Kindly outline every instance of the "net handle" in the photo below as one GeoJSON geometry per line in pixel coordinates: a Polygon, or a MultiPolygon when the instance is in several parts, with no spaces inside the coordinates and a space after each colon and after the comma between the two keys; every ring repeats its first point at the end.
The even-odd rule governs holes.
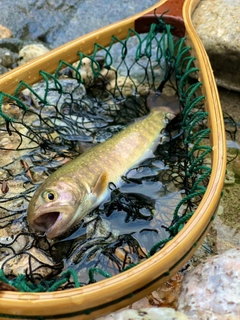
{"type": "Polygon", "coordinates": [[[172,34],[178,37],[183,37],[185,34],[185,26],[183,18],[183,10],[184,0],[169,0],[164,2],[154,10],[147,13],[135,20],[135,30],[139,33],[145,33],[149,32],[150,28],[149,28],[152,23],[157,23],[158,21],[156,16],[160,16],[164,13],[163,19],[166,24],[170,24],[174,28],[172,34]]]}

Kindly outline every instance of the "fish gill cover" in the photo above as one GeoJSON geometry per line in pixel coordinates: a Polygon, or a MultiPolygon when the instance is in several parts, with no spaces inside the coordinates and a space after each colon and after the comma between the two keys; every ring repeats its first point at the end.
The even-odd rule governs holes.
{"type": "Polygon", "coordinates": [[[165,24],[160,17],[158,24],[152,24],[149,33],[141,35],[130,29],[128,36],[124,41],[114,37],[109,47],[105,48],[95,43],[94,52],[90,57],[79,52],[79,61],[72,65],[61,60],[55,74],[50,74],[41,69],[42,81],[31,86],[21,81],[14,95],[0,92],[0,147],[1,151],[0,168],[1,193],[0,200],[0,281],[13,286],[18,290],[35,292],[61,290],[85,285],[116,274],[130,268],[151,256],[160,249],[180,231],[194,213],[205,192],[211,170],[211,148],[208,140],[207,115],[203,107],[204,96],[200,93],[201,84],[194,76],[198,69],[193,65],[194,59],[189,53],[191,49],[185,45],[184,39],[175,39],[171,33],[171,26],[165,24]],[[34,232],[29,227],[26,216],[27,207],[32,196],[39,185],[58,168],[98,143],[102,143],[138,118],[148,114],[148,98],[151,92],[156,92],[165,97],[167,105],[174,94],[178,97],[177,102],[181,115],[174,121],[170,123],[161,135],[161,141],[153,156],[131,170],[122,178],[123,182],[119,188],[110,183],[111,196],[67,234],[53,240],[48,240],[44,234],[34,232]]]}

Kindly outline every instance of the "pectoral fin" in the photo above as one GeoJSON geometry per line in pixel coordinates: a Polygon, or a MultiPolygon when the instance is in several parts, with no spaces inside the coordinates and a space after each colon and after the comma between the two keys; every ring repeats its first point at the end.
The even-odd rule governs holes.
{"type": "Polygon", "coordinates": [[[99,176],[97,180],[95,185],[94,186],[91,191],[94,196],[98,198],[100,198],[106,191],[108,187],[108,174],[106,172],[102,172],[99,176]]]}

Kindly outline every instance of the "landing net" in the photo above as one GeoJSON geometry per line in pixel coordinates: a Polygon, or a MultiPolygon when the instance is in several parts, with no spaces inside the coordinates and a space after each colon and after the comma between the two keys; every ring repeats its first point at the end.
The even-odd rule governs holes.
{"type": "Polygon", "coordinates": [[[1,151],[0,168],[1,193],[0,198],[0,263],[1,267],[0,280],[20,291],[33,292],[62,290],[86,285],[115,275],[126,270],[147,259],[163,248],[166,243],[175,237],[192,216],[205,193],[211,171],[211,149],[208,137],[210,130],[207,126],[207,114],[203,107],[204,97],[200,92],[201,83],[196,80],[197,69],[194,65],[194,57],[190,55],[190,47],[186,46],[184,38],[176,39],[171,34],[171,26],[166,24],[159,18],[158,24],[152,24],[149,33],[142,35],[130,29],[126,40],[121,40],[113,35],[111,45],[107,49],[95,43],[93,54],[89,56],[79,52],[79,61],[72,65],[61,60],[54,74],[40,70],[43,80],[31,86],[24,82],[20,82],[14,94],[0,93],[0,147],[1,151]],[[102,143],[138,118],[148,114],[147,98],[151,92],[158,92],[167,96],[177,95],[180,117],[168,126],[153,158],[148,159],[123,177],[123,185],[119,188],[110,183],[111,198],[91,213],[73,230],[68,234],[51,241],[29,229],[26,217],[26,211],[30,200],[37,187],[58,168],[96,144],[102,143]]]}

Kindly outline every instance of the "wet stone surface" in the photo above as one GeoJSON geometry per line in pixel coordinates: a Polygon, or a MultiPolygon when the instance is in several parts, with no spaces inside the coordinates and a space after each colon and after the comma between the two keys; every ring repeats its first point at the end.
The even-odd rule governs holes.
{"type": "Polygon", "coordinates": [[[240,311],[239,295],[240,291],[239,287],[240,275],[239,269],[240,263],[240,249],[231,249],[221,254],[221,255],[209,258],[205,263],[198,266],[191,272],[186,275],[183,282],[181,294],[179,298],[179,311],[185,312],[192,319],[200,319],[205,320],[209,319],[213,320],[222,319],[233,319],[239,315],[240,311]],[[231,316],[231,318],[227,318],[226,316],[231,316]]]}
{"type": "Polygon", "coordinates": [[[240,0],[229,1],[223,0],[202,0],[195,11],[193,17],[194,26],[206,49],[210,59],[218,85],[222,86],[229,89],[240,91],[240,54],[239,56],[240,48],[240,38],[239,34],[240,26],[240,22],[239,18],[240,12],[240,0]]]}
{"type": "Polygon", "coordinates": [[[70,1],[38,0],[11,0],[11,7],[7,1],[0,1],[0,18],[1,24],[9,28],[12,32],[13,36],[22,40],[39,40],[50,46],[51,48],[56,47],[91,31],[127,17],[146,9],[156,3],[156,0],[148,0],[141,2],[136,0],[108,1],[100,0],[90,1],[68,0],[70,1]]]}

